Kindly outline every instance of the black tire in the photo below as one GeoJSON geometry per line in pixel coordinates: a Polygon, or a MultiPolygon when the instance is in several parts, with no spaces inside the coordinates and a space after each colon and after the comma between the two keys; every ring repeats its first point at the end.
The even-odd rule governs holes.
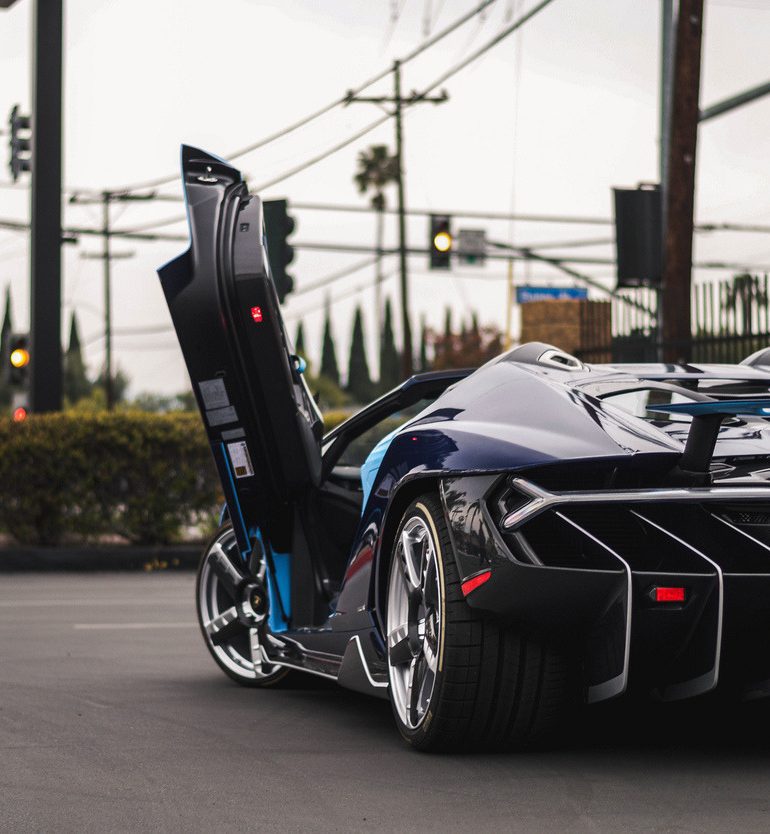
{"type": "MultiPolygon", "coordinates": [[[[232,636],[217,646],[207,625],[212,621],[212,614],[235,606],[236,600],[214,574],[210,564],[213,547],[225,545],[226,552],[237,559],[237,547],[231,523],[227,521],[214,535],[205,546],[199,564],[196,581],[196,606],[199,626],[207,649],[221,670],[230,678],[242,686],[263,688],[274,685],[284,680],[290,673],[289,669],[265,664],[257,671],[256,665],[248,666],[251,649],[250,630],[245,626],[238,627],[235,621],[226,633],[232,636]]],[[[266,621],[259,629],[262,641],[268,630],[266,621]]]]}
{"type": "MultiPolygon", "coordinates": [[[[402,534],[411,519],[422,519],[435,538],[440,591],[440,634],[438,638],[438,668],[428,706],[418,726],[409,726],[410,713],[398,708],[394,680],[397,667],[389,663],[393,711],[400,733],[411,746],[422,751],[512,750],[551,738],[568,714],[573,703],[569,656],[546,640],[517,627],[505,626],[476,612],[468,606],[463,595],[442,506],[436,495],[424,495],[415,500],[404,513],[395,541],[390,569],[389,594],[398,592],[393,572],[400,569],[402,534]]],[[[391,661],[391,639],[386,640],[391,661]]],[[[408,578],[403,578],[404,587],[409,589],[408,578]]],[[[400,659],[396,646],[392,652],[400,659]]]]}

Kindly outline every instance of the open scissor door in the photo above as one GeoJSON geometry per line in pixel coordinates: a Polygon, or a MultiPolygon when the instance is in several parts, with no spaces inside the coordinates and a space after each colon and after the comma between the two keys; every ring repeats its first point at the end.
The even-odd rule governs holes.
{"type": "Polygon", "coordinates": [[[284,326],[267,259],[261,200],[249,194],[239,171],[222,160],[194,148],[182,146],[182,168],[191,239],[190,249],[158,271],[218,469],[242,556],[249,554],[258,528],[277,550],[289,550],[295,503],[320,480],[322,419],[298,369],[284,326]]]}

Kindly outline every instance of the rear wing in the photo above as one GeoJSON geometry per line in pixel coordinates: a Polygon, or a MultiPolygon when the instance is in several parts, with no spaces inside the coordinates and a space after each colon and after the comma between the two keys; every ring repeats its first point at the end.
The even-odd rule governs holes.
{"type": "Polygon", "coordinates": [[[671,414],[685,414],[692,417],[692,422],[679,467],[682,472],[707,478],[720,427],[725,419],[739,415],[765,417],[770,417],[770,398],[748,400],[714,400],[663,405],[648,405],[646,410],[671,414]]]}

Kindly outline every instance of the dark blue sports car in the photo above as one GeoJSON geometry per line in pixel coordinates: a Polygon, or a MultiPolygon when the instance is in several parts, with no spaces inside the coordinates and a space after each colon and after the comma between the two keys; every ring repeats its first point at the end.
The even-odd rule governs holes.
{"type": "Polygon", "coordinates": [[[297,671],[321,675],[349,688],[390,699],[399,732],[417,749],[513,748],[554,733],[576,705],[610,699],[632,688],[666,700],[693,697],[717,688],[755,696],[770,691],[770,424],[770,370],[762,353],[740,366],[682,365],[588,366],[548,344],[524,344],[476,370],[434,372],[413,377],[327,434],[283,324],[264,246],[262,206],[232,166],[200,150],[183,148],[183,172],[191,234],[191,248],[159,272],[227,499],[222,527],[203,553],[197,584],[198,613],[206,645],[222,671],[243,685],[271,686],[297,671]]]}

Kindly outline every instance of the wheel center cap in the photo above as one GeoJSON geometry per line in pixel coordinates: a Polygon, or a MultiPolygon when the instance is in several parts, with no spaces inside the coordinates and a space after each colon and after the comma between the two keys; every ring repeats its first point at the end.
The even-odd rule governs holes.
{"type": "Polygon", "coordinates": [[[241,596],[241,602],[239,606],[239,613],[241,621],[249,625],[263,622],[267,616],[268,606],[267,594],[264,587],[259,582],[249,582],[244,586],[241,596]]]}

